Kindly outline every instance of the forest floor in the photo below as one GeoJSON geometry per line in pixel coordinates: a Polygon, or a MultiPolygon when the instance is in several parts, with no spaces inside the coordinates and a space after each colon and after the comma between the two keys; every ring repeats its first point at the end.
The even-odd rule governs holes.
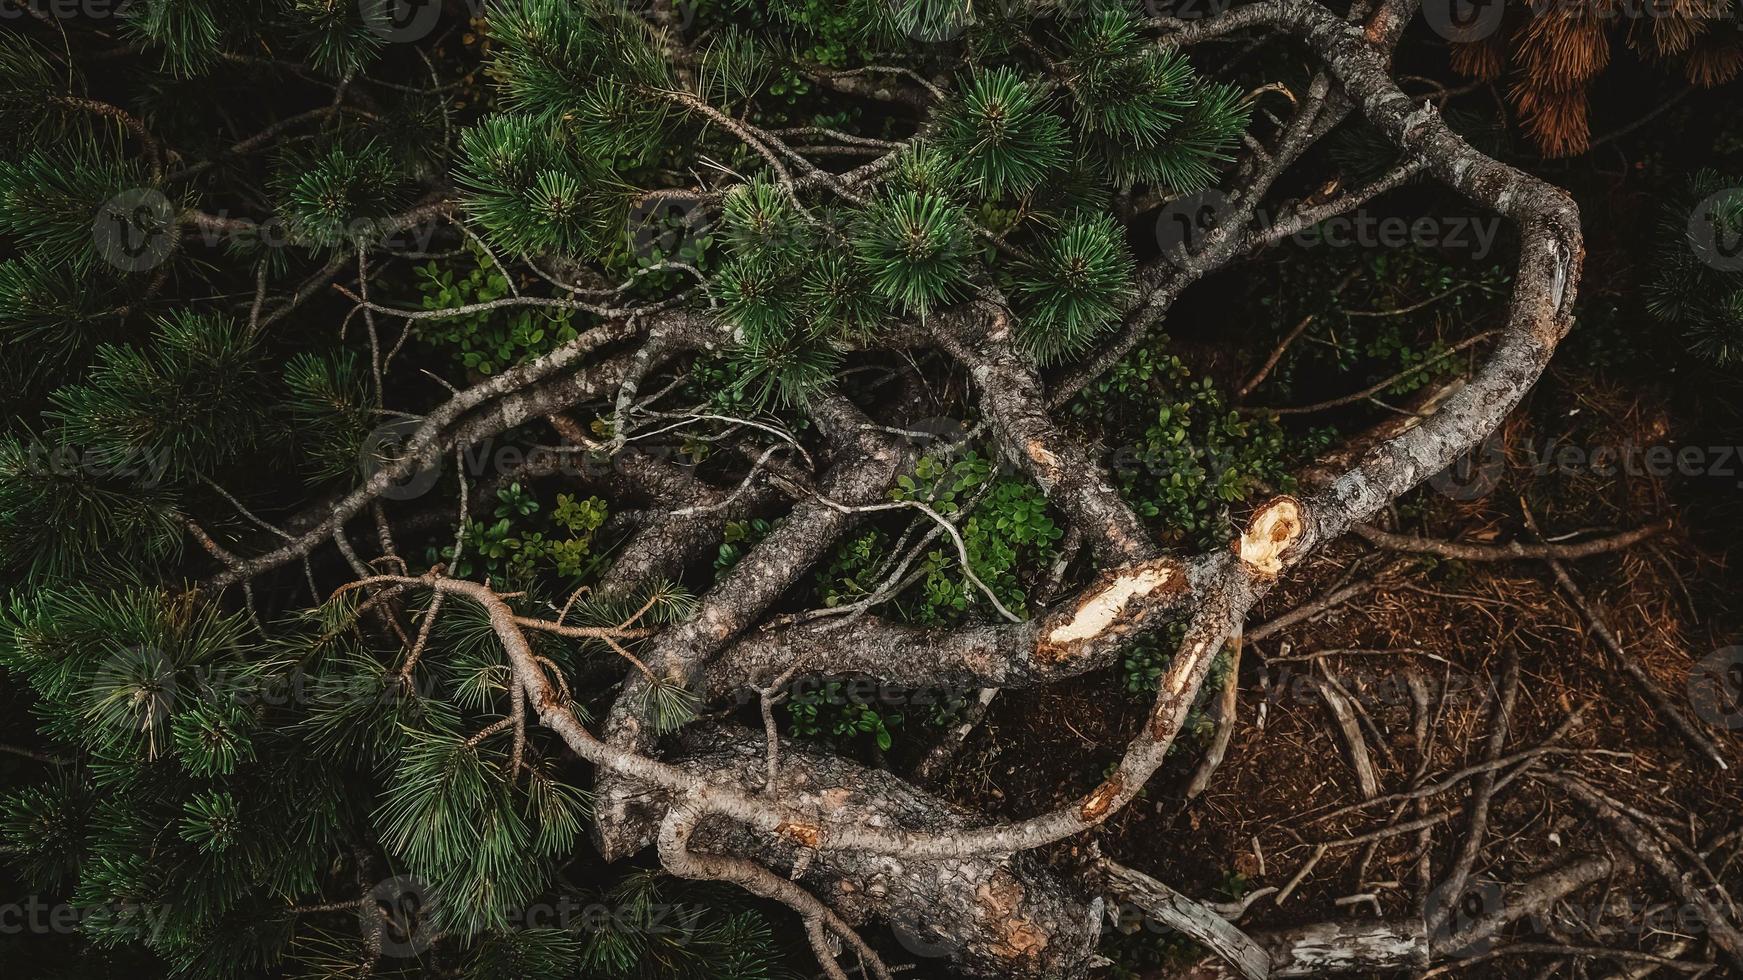
{"type": "MultiPolygon", "coordinates": [[[[1696,849],[1712,845],[1697,828],[1724,827],[1743,807],[1743,740],[1729,716],[1707,725],[1732,768],[1727,774],[1691,748],[1622,669],[1542,560],[1479,562],[1387,553],[1351,539],[1267,597],[1248,629],[1349,583],[1372,582],[1372,589],[1243,648],[1234,726],[1226,758],[1201,796],[1183,796],[1208,739],[1184,741],[1142,799],[1113,819],[1095,840],[1100,850],[1206,901],[1228,901],[1271,887],[1243,918],[1243,927],[1420,915],[1419,835],[1395,832],[1369,847],[1362,836],[1445,812],[1428,849],[1438,876],[1463,836],[1468,783],[1420,801],[1352,807],[1363,799],[1348,741],[1315,679],[1332,678],[1351,696],[1382,796],[1483,761],[1505,657],[1517,655],[1521,677],[1506,753],[1548,743],[1565,748],[1542,758],[1537,773],[1577,772],[1620,801],[1660,818],[1696,849]],[[1408,673],[1420,676],[1434,703],[1422,744],[1408,673]],[[1577,711],[1578,723],[1553,744],[1550,734],[1577,711]]],[[[1668,518],[1672,527],[1629,549],[1567,563],[1593,607],[1660,688],[1688,712],[1695,668],[1736,640],[1736,573],[1723,565],[1729,536],[1710,533],[1715,501],[1738,498],[1736,471],[1693,474],[1677,488],[1649,472],[1603,476],[1588,466],[1547,466],[1542,451],[1579,416],[1581,444],[1645,448],[1679,444],[1671,408],[1640,394],[1552,375],[1508,426],[1506,478],[1478,501],[1450,501],[1425,489],[1400,522],[1412,532],[1482,544],[1522,539],[1521,498],[1551,502],[1536,518],[1548,537],[1623,530],[1668,518]]],[[[1149,694],[1129,695],[1113,671],[1047,689],[1003,694],[947,776],[948,795],[984,811],[1026,815],[1062,805],[1102,778],[1146,713],[1149,694]]],[[[1546,869],[1588,842],[1588,815],[1553,787],[1526,777],[1497,794],[1476,877],[1509,883],[1546,869]]],[[[1648,915],[1652,899],[1620,881],[1594,909],[1576,910],[1564,935],[1559,922],[1526,925],[1574,944],[1623,931],[1647,946],[1676,920],[1648,915]]],[[[1127,968],[1169,963],[1169,939],[1154,932],[1131,940],[1127,968]]],[[[1544,963],[1515,959],[1486,975],[1533,975],[1544,963]]],[[[1062,866],[1083,860],[1088,840],[1053,855],[1062,866]]]]}

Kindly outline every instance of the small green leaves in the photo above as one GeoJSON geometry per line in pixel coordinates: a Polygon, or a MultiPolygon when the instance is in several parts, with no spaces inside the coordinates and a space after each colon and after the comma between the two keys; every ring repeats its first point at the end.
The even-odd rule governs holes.
{"type": "Polygon", "coordinates": [[[1103,328],[1114,321],[1134,291],[1135,267],[1120,227],[1106,214],[1078,213],[1056,235],[1042,243],[1036,262],[1019,269],[1016,292],[1023,314],[1020,319],[1019,338],[1027,350],[1041,363],[1052,363],[1083,349],[1103,328]]]}
{"type": "Polygon", "coordinates": [[[855,252],[860,265],[867,273],[876,292],[905,311],[923,316],[935,307],[962,295],[970,274],[967,244],[968,220],[958,206],[940,194],[907,192],[885,195],[868,207],[856,224],[855,252]]]}
{"type": "Polygon", "coordinates": [[[942,111],[938,124],[938,146],[947,156],[958,160],[969,181],[987,197],[998,197],[1008,192],[1027,193],[1068,163],[1068,142],[1065,122],[1051,110],[1041,85],[1023,79],[1008,67],[974,74],[966,80],[960,95],[942,111]]]}

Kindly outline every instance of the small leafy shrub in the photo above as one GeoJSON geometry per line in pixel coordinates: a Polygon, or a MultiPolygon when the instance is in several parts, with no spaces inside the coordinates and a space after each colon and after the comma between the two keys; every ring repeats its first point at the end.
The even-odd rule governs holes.
{"type": "Polygon", "coordinates": [[[453,545],[431,550],[430,559],[452,564],[451,574],[463,577],[489,575],[498,580],[525,583],[544,569],[567,581],[578,582],[592,571],[599,557],[593,550],[593,536],[609,516],[605,502],[597,497],[580,498],[566,493],[559,494],[548,518],[538,518],[542,507],[536,497],[517,482],[499,490],[492,521],[466,520],[463,531],[465,544],[460,560],[455,563],[453,545]]]}
{"type": "MultiPolygon", "coordinates": [[[[488,376],[554,349],[578,336],[573,311],[539,307],[513,307],[418,321],[418,336],[440,350],[448,351],[465,370],[488,376]]],[[[513,296],[508,279],[478,244],[468,239],[465,256],[444,263],[432,260],[417,268],[423,310],[438,310],[480,304],[513,296]]]]}

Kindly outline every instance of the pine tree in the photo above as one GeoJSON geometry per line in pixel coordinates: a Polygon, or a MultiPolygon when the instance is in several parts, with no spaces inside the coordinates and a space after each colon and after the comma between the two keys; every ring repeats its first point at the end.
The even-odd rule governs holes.
{"type": "MultiPolygon", "coordinates": [[[[988,637],[1054,645],[1019,658],[1036,683],[1115,663],[1122,643],[1169,620],[1188,567],[1156,544],[1204,544],[1192,588],[1249,575],[1215,620],[1240,618],[1266,589],[1301,531],[1283,462],[1275,417],[1242,414],[1153,341],[1177,289],[1260,246],[1250,222],[1275,177],[1307,149],[1254,103],[1276,87],[1178,43],[1146,4],[1121,0],[658,0],[495,0],[424,5],[327,0],[136,0],[114,17],[30,2],[0,36],[0,570],[9,585],[0,613],[0,863],[28,892],[81,910],[80,928],[45,954],[59,970],[182,977],[777,978],[836,966],[834,944],[876,973],[878,955],[926,941],[974,975],[1081,978],[1091,964],[1101,919],[1025,841],[985,846],[986,822],[882,766],[901,718],[830,710],[779,685],[832,670],[804,653],[852,641],[913,671],[988,637]],[[1163,489],[1114,485],[1092,434],[1066,436],[1053,411],[1130,426],[1143,459],[1186,459],[1190,426],[1209,433],[1223,459],[1179,467],[1163,489]],[[1155,212],[1228,183],[1232,222],[1184,261],[1144,242],[1155,212]],[[731,641],[804,631],[775,670],[732,673],[713,661],[731,641]],[[983,840],[977,851],[902,854],[903,838],[983,840]],[[1020,925],[988,940],[983,903],[1020,925]],[[841,827],[884,848],[832,848],[841,827]]],[[[1158,766],[1175,734],[1162,704],[1130,760],[1060,822],[1099,822],[1158,766]]],[[[1715,356],[1733,357],[1736,294],[1676,309],[1691,324],[1715,356]]],[[[1222,635],[1183,648],[1176,666],[1190,708],[1222,635]]],[[[1358,36],[1338,15],[1312,4],[1316,37],[1358,36]]],[[[979,691],[996,656],[941,672],[979,691]]],[[[960,697],[913,726],[956,724],[969,707],[960,697]]],[[[1531,229],[1578,238],[1548,205],[1531,229]]],[[[1382,133],[1388,166],[1418,130],[1382,133]]],[[[1474,155],[1490,188],[1514,172],[1474,155]]]]}

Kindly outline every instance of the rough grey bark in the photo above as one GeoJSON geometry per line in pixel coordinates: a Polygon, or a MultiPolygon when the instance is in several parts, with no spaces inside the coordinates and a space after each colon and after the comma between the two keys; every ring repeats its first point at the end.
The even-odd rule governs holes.
{"type": "MultiPolygon", "coordinates": [[[[848,851],[811,852],[794,840],[757,834],[730,820],[715,818],[703,822],[693,841],[698,850],[743,856],[784,874],[804,862],[795,880],[855,925],[880,920],[892,927],[905,951],[922,964],[949,953],[958,967],[976,976],[1048,979],[1083,974],[1100,932],[1101,901],[1075,901],[1061,881],[1030,855],[984,855],[926,860],[848,851]]],[[[771,794],[815,810],[825,821],[834,813],[874,821],[885,827],[943,833],[975,823],[976,815],[915,788],[887,771],[866,768],[839,756],[793,746],[781,754],[779,779],[771,794]]],[[[677,749],[684,767],[712,779],[731,778],[747,792],[768,793],[761,733],[721,728],[700,728],[685,735],[677,749]]]]}
{"type": "MultiPolygon", "coordinates": [[[[910,446],[874,429],[862,413],[839,394],[812,406],[811,413],[834,447],[830,466],[817,489],[822,498],[804,499],[704,597],[694,617],[661,635],[645,658],[652,669],[689,687],[706,659],[748,627],[822,560],[859,517],[832,504],[852,507],[884,500],[887,488],[911,462],[910,446]]],[[[609,860],[633,853],[652,842],[659,815],[639,810],[631,804],[632,791],[607,772],[596,785],[595,842],[609,860]]],[[[648,727],[642,700],[647,680],[638,674],[630,674],[605,723],[606,741],[646,753],[651,748],[653,733],[648,727]]]]}
{"type": "Polygon", "coordinates": [[[1094,444],[1062,432],[1049,418],[1042,384],[1032,364],[1015,349],[1010,312],[1002,309],[988,309],[980,316],[940,322],[934,332],[943,348],[969,369],[1003,454],[1033,477],[1051,502],[1064,512],[1069,522],[1092,543],[1093,552],[1104,565],[1128,564],[1155,557],[1157,548],[1139,518],[1119,495],[1093,450],[1094,444]]]}
{"type": "MultiPolygon", "coordinates": [[[[795,907],[815,939],[823,911],[760,872],[791,868],[803,886],[853,922],[875,916],[928,934],[953,961],[985,975],[1081,977],[1099,927],[1092,907],[1076,902],[1024,854],[1100,825],[1136,797],[1163,762],[1220,650],[1278,577],[1477,445],[1520,400],[1568,329],[1583,253],[1577,212],[1567,194],[1478,153],[1389,78],[1390,46],[1415,7],[1412,0],[1385,3],[1364,26],[1307,0],[1261,0],[1206,20],[1165,24],[1180,45],[1250,27],[1296,36],[1325,64],[1275,146],[1245,164],[1234,221],[1181,269],[1154,262],[1139,277],[1145,294],[1117,339],[1049,396],[1009,344],[1003,310],[988,318],[981,300],[895,332],[901,345],[934,343],[969,370],[1000,445],[1090,541],[1106,573],[1039,622],[925,631],[864,617],[837,631],[825,622],[758,629],[776,603],[806,577],[912,461],[910,450],[839,395],[809,406],[828,447],[828,466],[816,487],[702,599],[695,617],[654,637],[644,659],[659,676],[725,700],[791,672],[866,674],[894,684],[991,688],[1045,683],[1111,663],[1124,643],[1178,610],[1188,625],[1147,718],[1108,777],[1051,812],[999,822],[954,809],[888,773],[792,748],[775,792],[765,792],[762,737],[739,735],[681,739],[661,752],[641,705],[648,679],[632,672],[598,736],[581,723],[533,654],[522,630],[533,628],[484,584],[428,576],[376,576],[360,585],[429,587],[484,607],[538,720],[599,771],[596,841],[610,859],[659,841],[669,869],[737,881],[795,907]],[[1522,250],[1505,330],[1481,369],[1425,416],[1383,433],[1359,459],[1301,498],[1277,498],[1260,507],[1230,547],[1191,557],[1160,557],[1097,463],[1098,450],[1065,436],[1046,414],[1144,338],[1186,286],[1252,244],[1244,227],[1284,168],[1353,108],[1426,173],[1517,224],[1522,250]]],[[[307,555],[396,482],[452,450],[590,399],[625,404],[624,390],[647,372],[651,357],[621,347],[657,334],[663,352],[711,349],[727,338],[708,314],[665,310],[612,320],[553,353],[458,394],[428,415],[411,440],[410,455],[337,502],[289,543],[257,558],[233,560],[212,586],[232,585],[307,555]]],[[[1329,970],[1339,957],[1420,964],[1421,944],[1412,928],[1354,930],[1315,926],[1263,940],[1273,960],[1329,970]]],[[[653,532],[626,556],[622,576],[652,573],[666,541],[677,554],[700,537],[653,532]]],[[[826,187],[850,180],[818,172],[802,179],[826,187]]]]}

